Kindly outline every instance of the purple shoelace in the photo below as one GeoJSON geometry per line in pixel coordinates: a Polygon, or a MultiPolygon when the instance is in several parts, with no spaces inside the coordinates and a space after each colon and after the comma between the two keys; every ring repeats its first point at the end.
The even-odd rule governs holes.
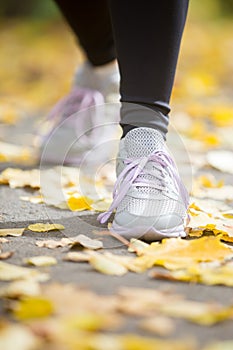
{"type": "Polygon", "coordinates": [[[186,208],[188,208],[189,202],[189,196],[187,191],[179,175],[175,164],[173,160],[168,153],[162,150],[155,150],[153,153],[147,156],[134,159],[125,159],[124,162],[126,165],[122,172],[120,174],[115,184],[113,192],[113,201],[107,212],[102,213],[98,215],[98,220],[102,223],[106,222],[109,218],[114,210],[116,209],[127,193],[131,186],[135,187],[142,186],[148,187],[156,189],[167,192],[168,188],[168,184],[164,180],[163,172],[167,173],[174,184],[177,191],[180,195],[186,208]],[[158,171],[155,181],[149,180],[139,176],[140,175],[150,175],[154,177],[156,175],[149,170],[144,168],[149,161],[153,161],[154,165],[158,171]]]}
{"type": "MultiPolygon", "coordinates": [[[[88,108],[99,105],[104,103],[104,98],[102,94],[98,91],[86,88],[74,87],[70,93],[59,101],[57,103],[52,109],[48,115],[46,121],[49,125],[49,130],[46,130],[45,135],[41,135],[44,140],[48,139],[51,133],[56,125],[69,117],[74,114],[82,110],[88,109],[88,108]]],[[[77,118],[76,124],[72,127],[78,128],[79,132],[83,130],[85,133],[84,122],[84,118],[77,118]]]]}

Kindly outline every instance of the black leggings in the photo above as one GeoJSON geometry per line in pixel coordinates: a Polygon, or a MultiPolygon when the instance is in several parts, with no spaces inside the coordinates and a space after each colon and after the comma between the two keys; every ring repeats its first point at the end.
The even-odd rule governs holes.
{"type": "Polygon", "coordinates": [[[168,114],[170,110],[169,102],[174,80],[181,39],[188,9],[188,0],[78,0],[55,0],[86,53],[88,59],[95,66],[107,63],[117,58],[121,75],[120,92],[122,104],[121,115],[121,124],[128,124],[138,126],[146,126],[159,129],[165,137],[168,124],[168,114]]]}

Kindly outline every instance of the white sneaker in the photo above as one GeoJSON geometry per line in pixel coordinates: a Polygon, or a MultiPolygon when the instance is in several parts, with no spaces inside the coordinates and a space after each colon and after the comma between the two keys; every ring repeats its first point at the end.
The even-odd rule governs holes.
{"type": "Polygon", "coordinates": [[[119,153],[117,163],[117,174],[118,178],[116,182],[113,195],[114,199],[108,211],[99,215],[98,219],[102,223],[108,220],[114,209],[116,209],[115,217],[110,230],[129,238],[134,237],[138,238],[140,237],[150,241],[160,239],[166,237],[185,237],[184,225],[184,221],[187,214],[189,199],[188,193],[179,176],[177,168],[166,147],[162,136],[158,131],[151,128],[141,127],[131,130],[120,142],[119,153]]]}
{"type": "Polygon", "coordinates": [[[119,103],[108,103],[111,102],[119,102],[119,73],[117,64],[115,61],[100,67],[93,67],[87,62],[82,65],[75,74],[73,86],[71,92],[56,104],[39,127],[39,131],[37,141],[40,145],[42,163],[52,163],[57,165],[68,164],[79,165],[88,154],[88,163],[99,163],[104,162],[110,158],[114,153],[115,147],[107,146],[101,148],[101,146],[118,137],[119,107],[119,103]],[[98,157],[93,150],[98,147],[104,150],[98,153],[98,157]]]}
{"type": "Polygon", "coordinates": [[[78,86],[80,87],[92,89],[100,92],[103,96],[106,103],[111,102],[119,102],[120,94],[119,96],[119,91],[120,77],[118,65],[116,60],[102,66],[93,67],[88,61],[82,64],[77,70],[75,74],[73,83],[74,87],[78,86]]]}

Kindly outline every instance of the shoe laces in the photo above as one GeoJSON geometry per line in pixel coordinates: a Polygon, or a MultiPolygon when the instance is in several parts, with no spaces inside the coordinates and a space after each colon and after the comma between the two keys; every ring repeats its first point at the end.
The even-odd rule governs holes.
{"type": "Polygon", "coordinates": [[[113,192],[113,202],[106,212],[99,214],[98,219],[102,224],[108,220],[112,213],[119,205],[131,187],[149,187],[161,191],[169,196],[170,191],[175,192],[180,195],[186,208],[188,208],[189,200],[188,193],[178,173],[177,167],[169,154],[163,150],[156,150],[148,156],[133,159],[127,158],[124,161],[125,167],[119,176],[115,184],[113,192]],[[147,163],[151,161],[153,162],[153,170],[148,169],[147,163]]]}
{"type": "MultiPolygon", "coordinates": [[[[42,133],[41,138],[48,138],[50,134],[53,130],[56,125],[69,117],[82,110],[84,110],[94,106],[102,105],[104,102],[104,98],[100,92],[95,90],[84,88],[74,87],[69,94],[68,94],[56,103],[52,109],[47,116],[41,127],[42,133]]],[[[84,133],[86,132],[84,118],[79,118],[77,121],[77,125],[73,126],[84,133]]]]}

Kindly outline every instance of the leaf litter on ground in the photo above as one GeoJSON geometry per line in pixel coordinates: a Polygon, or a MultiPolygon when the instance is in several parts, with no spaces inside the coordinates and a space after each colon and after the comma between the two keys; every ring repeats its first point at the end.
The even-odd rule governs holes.
{"type": "Polygon", "coordinates": [[[27,229],[34,232],[46,232],[54,230],[61,230],[65,229],[64,225],[52,223],[36,223],[28,226],[27,229]]]}
{"type": "Polygon", "coordinates": [[[57,263],[57,259],[51,256],[32,256],[34,257],[24,258],[23,260],[25,264],[37,266],[39,267],[48,266],[56,265],[57,263]]]}
{"type": "Polygon", "coordinates": [[[36,245],[39,247],[46,247],[52,249],[60,247],[67,247],[65,246],[73,247],[78,246],[89,249],[97,250],[103,248],[103,242],[100,242],[102,241],[96,239],[92,239],[85,235],[81,234],[78,234],[80,235],[69,237],[70,238],[64,237],[60,240],[46,240],[36,241],[36,245]]]}

